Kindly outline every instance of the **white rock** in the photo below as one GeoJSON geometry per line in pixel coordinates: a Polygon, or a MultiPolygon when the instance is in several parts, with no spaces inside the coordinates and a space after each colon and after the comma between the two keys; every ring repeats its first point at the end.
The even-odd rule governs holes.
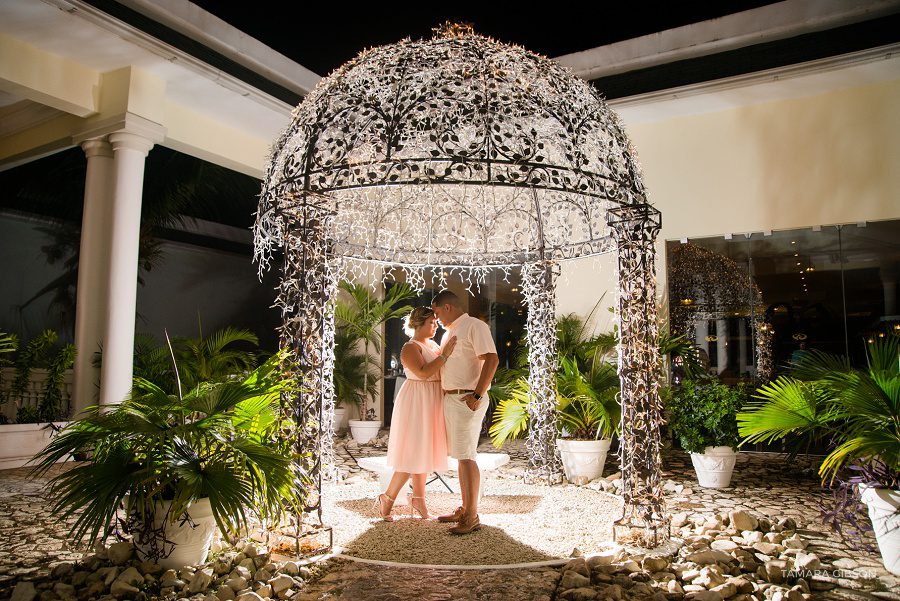
{"type": "Polygon", "coordinates": [[[773,555],[777,553],[778,549],[778,545],[771,543],[763,542],[759,542],[752,545],[752,548],[757,551],[766,555],[773,555]]]}
{"type": "Polygon", "coordinates": [[[234,590],[230,587],[223,584],[217,588],[216,592],[216,596],[219,601],[231,601],[235,599],[235,594],[234,590]]]}
{"type": "Polygon", "coordinates": [[[300,565],[293,561],[286,561],[282,566],[282,571],[287,574],[293,576],[298,576],[300,572],[300,565]]]}
{"type": "Polygon", "coordinates": [[[234,591],[239,591],[248,588],[248,579],[240,576],[229,579],[224,582],[224,584],[230,587],[234,591]]]}
{"type": "Polygon", "coordinates": [[[257,545],[253,542],[248,542],[244,547],[242,551],[244,555],[248,558],[253,558],[260,554],[257,545]]]}
{"type": "Polygon", "coordinates": [[[111,586],[112,584],[117,578],[120,572],[119,568],[110,568],[106,573],[104,582],[107,586],[111,586]]]}
{"type": "Polygon", "coordinates": [[[672,516],[672,527],[679,528],[683,526],[688,523],[688,518],[687,514],[682,512],[683,513],[677,513],[672,516]]]}
{"type": "Polygon", "coordinates": [[[73,564],[69,563],[61,563],[56,566],[52,569],[50,574],[51,578],[57,579],[61,579],[73,574],[75,570],[73,564]]]}
{"type": "Polygon", "coordinates": [[[698,591],[690,598],[695,601],[723,601],[724,598],[722,594],[715,591],[706,590],[702,591],[698,591]]]}
{"type": "Polygon", "coordinates": [[[231,571],[232,567],[232,559],[226,556],[224,557],[219,557],[214,563],[212,567],[215,574],[219,575],[223,575],[227,574],[231,571]]]}
{"type": "Polygon", "coordinates": [[[76,591],[74,586],[62,582],[58,582],[54,584],[52,591],[62,599],[68,599],[76,597],[76,591]]]}
{"type": "Polygon", "coordinates": [[[742,531],[741,535],[743,539],[747,545],[752,545],[763,541],[764,533],[757,531],[742,531]]]}
{"type": "Polygon", "coordinates": [[[103,542],[98,542],[94,548],[94,553],[97,558],[102,559],[108,559],[108,549],[103,542]]]}
{"type": "Polygon", "coordinates": [[[229,575],[233,578],[241,577],[248,581],[252,580],[252,573],[247,567],[243,566],[236,566],[229,575]]]}
{"type": "Polygon", "coordinates": [[[284,573],[269,580],[267,584],[271,586],[272,591],[276,594],[293,586],[294,582],[292,578],[284,573]]]}
{"type": "Polygon", "coordinates": [[[855,569],[860,565],[855,560],[848,558],[842,558],[832,562],[832,564],[835,568],[846,569],[855,569]]]}
{"type": "Polygon", "coordinates": [[[237,601],[262,601],[263,598],[255,592],[249,591],[251,592],[245,592],[241,594],[241,595],[237,597],[237,601]]]}
{"type": "Polygon", "coordinates": [[[117,599],[133,598],[139,591],[136,587],[125,582],[115,580],[110,587],[110,593],[117,599]]]}
{"type": "Polygon", "coordinates": [[[728,513],[731,529],[739,532],[748,531],[755,531],[759,525],[759,521],[747,512],[742,510],[735,510],[728,513]]]}
{"type": "Polygon", "coordinates": [[[33,583],[29,581],[19,581],[16,585],[13,591],[10,601],[33,601],[37,594],[36,590],[33,583]]]}
{"type": "Polygon", "coordinates": [[[266,598],[271,598],[272,594],[272,589],[270,585],[266,584],[258,587],[254,592],[261,597],[266,598]]]}
{"type": "Polygon", "coordinates": [[[194,594],[204,591],[211,585],[214,579],[214,572],[212,568],[204,568],[195,573],[188,584],[187,589],[189,593],[194,594]]]}
{"type": "Polygon", "coordinates": [[[134,549],[132,542],[117,542],[110,546],[107,552],[110,562],[116,565],[123,565],[131,559],[134,549]]]}
{"type": "Polygon", "coordinates": [[[798,570],[817,570],[821,567],[821,563],[818,557],[813,552],[808,554],[798,554],[795,560],[795,568],[798,570]]]}
{"type": "Polygon", "coordinates": [[[722,551],[714,550],[705,550],[689,555],[685,560],[699,564],[715,564],[719,562],[728,563],[733,559],[729,554],[722,551]]]}
{"type": "Polygon", "coordinates": [[[272,576],[266,569],[260,568],[254,575],[254,581],[265,582],[272,578],[272,576]]]}
{"type": "Polygon", "coordinates": [[[739,545],[734,542],[730,540],[716,540],[711,543],[711,549],[729,553],[739,548],[739,545]]]}
{"type": "Polygon", "coordinates": [[[116,580],[132,585],[136,585],[144,582],[145,580],[144,576],[134,567],[129,567],[122,572],[117,578],[116,580]]]}

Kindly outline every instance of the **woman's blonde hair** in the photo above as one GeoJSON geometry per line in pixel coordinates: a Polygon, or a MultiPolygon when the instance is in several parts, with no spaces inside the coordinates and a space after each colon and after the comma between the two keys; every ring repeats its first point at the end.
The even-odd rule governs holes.
{"type": "Polygon", "coordinates": [[[421,306],[413,309],[406,317],[404,323],[404,330],[408,336],[413,337],[415,331],[425,323],[428,318],[434,315],[434,311],[429,307],[425,306],[421,306]]]}

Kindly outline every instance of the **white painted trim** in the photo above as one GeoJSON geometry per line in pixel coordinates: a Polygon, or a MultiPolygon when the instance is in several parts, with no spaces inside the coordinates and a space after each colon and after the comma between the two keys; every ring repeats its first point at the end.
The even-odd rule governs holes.
{"type": "Polygon", "coordinates": [[[835,71],[882,61],[900,58],[900,43],[828,58],[716,80],[610,100],[606,103],[615,110],[639,106],[644,106],[676,99],[709,94],[756,85],[835,71]]]}
{"type": "Polygon", "coordinates": [[[775,4],[635,38],[612,44],[557,57],[556,61],[581,77],[589,80],[758,44],[834,28],[900,12],[900,0],[786,0],[775,4]]]}
{"type": "MultiPolygon", "coordinates": [[[[244,82],[229,74],[214,68],[206,63],[122,22],[100,10],[78,0],[42,0],[105,30],[136,46],[192,71],[197,74],[218,84],[224,88],[255,101],[259,105],[286,116],[290,115],[293,107],[244,82]]],[[[303,88],[292,87],[298,94],[303,88]]],[[[265,77],[269,77],[269,73],[259,73],[265,77]]],[[[233,60],[235,56],[227,56],[233,60]]]]}

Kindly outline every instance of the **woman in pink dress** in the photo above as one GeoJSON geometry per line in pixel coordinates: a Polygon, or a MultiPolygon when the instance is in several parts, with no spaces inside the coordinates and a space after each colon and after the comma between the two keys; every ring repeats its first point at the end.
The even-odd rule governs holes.
{"type": "Polygon", "coordinates": [[[447,447],[443,411],[443,392],[440,385],[440,369],[451,354],[456,343],[455,337],[448,342],[443,351],[432,339],[438,327],[431,307],[417,307],[407,316],[405,330],[412,338],[402,349],[401,362],[405,369],[407,379],[400,389],[393,409],[386,465],[395,472],[386,492],[380,495],[376,504],[381,519],[392,522],[391,510],[397,495],[411,478],[414,491],[409,504],[425,519],[429,518],[424,496],[427,475],[435,471],[445,471],[447,467],[447,447]]]}

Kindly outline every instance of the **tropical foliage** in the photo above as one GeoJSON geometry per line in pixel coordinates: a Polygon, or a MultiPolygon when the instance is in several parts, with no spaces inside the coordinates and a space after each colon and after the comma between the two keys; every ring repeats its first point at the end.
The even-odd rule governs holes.
{"type": "Polygon", "coordinates": [[[336,402],[344,402],[362,408],[366,396],[374,400],[377,391],[377,365],[374,359],[358,350],[358,338],[349,333],[346,327],[338,326],[335,332],[335,342],[334,351],[336,359],[333,372],[334,391],[336,402]]]}
{"type": "Polygon", "coordinates": [[[738,412],[746,401],[746,389],[742,386],[730,387],[713,380],[709,381],[686,380],[679,387],[662,390],[663,401],[669,413],[668,424],[673,434],[679,441],[683,449],[691,453],[703,453],[706,447],[728,446],[737,451],[740,441],[736,418],[738,412]]]}
{"type": "MultiPolygon", "coordinates": [[[[205,339],[202,335],[196,337],[176,336],[167,342],[161,342],[152,335],[144,333],[136,334],[133,373],[135,377],[151,381],[170,394],[177,394],[179,382],[185,390],[195,388],[199,383],[220,382],[252,370],[258,363],[261,353],[255,349],[259,343],[256,335],[246,329],[224,327],[205,339]],[[178,380],[172,369],[172,355],[178,364],[178,380]]],[[[102,361],[102,350],[94,355],[95,366],[99,366],[102,361]]]]}
{"type": "MultiPolygon", "coordinates": [[[[557,345],[559,364],[556,374],[558,425],[574,438],[583,439],[607,438],[617,431],[622,410],[618,400],[619,380],[615,365],[611,363],[617,341],[615,334],[591,335],[589,331],[590,318],[583,320],[574,313],[557,318],[557,345]]],[[[516,358],[516,365],[511,368],[499,369],[489,394],[496,403],[493,422],[489,431],[494,445],[499,448],[505,440],[519,437],[527,431],[529,418],[528,409],[529,400],[527,351],[523,344],[516,358]]]]}
{"type": "Polygon", "coordinates": [[[302,506],[299,491],[303,490],[285,429],[290,425],[279,410],[281,394],[294,391],[296,383],[283,375],[279,367],[286,354],[276,354],[249,375],[229,380],[198,383],[183,395],[173,394],[149,380],[136,378],[131,396],[117,405],[90,408],[84,417],[71,423],[37,457],[36,475],[45,472],[57,461],[77,453],[88,453],[91,459],[51,479],[50,490],[54,512],[62,520],[73,519],[71,533],[76,540],[101,541],[122,506],[129,518],[119,523],[131,534],[144,537],[152,527],[154,511],[161,501],[172,501],[168,519],[170,523],[189,513],[191,503],[208,496],[217,525],[224,532],[235,533],[247,524],[248,510],[265,523],[277,523],[286,517],[288,511],[302,506]]]}
{"type": "Polygon", "coordinates": [[[759,390],[754,401],[750,402],[738,417],[740,432],[750,442],[771,441],[793,435],[800,441],[795,450],[816,440],[829,440],[833,448],[820,467],[822,480],[832,480],[841,468],[853,464],[868,464],[877,459],[884,466],[887,480],[895,481],[900,468],[900,337],[892,335],[876,339],[867,346],[867,366],[863,369],[853,367],[847,357],[830,355],[817,350],[810,350],[800,359],[791,375],[782,376],[759,390]]]}
{"type": "MultiPolygon", "coordinates": [[[[14,360],[4,358],[0,359],[0,365],[13,365],[15,373],[9,389],[0,401],[0,406],[9,401],[14,402],[16,409],[16,422],[21,423],[49,422],[60,418],[63,413],[62,400],[65,372],[72,366],[76,353],[75,345],[69,344],[52,353],[58,338],[57,332],[46,330],[27,344],[24,349],[20,350],[14,360]],[[37,406],[24,403],[31,382],[32,374],[35,369],[46,370],[37,406]]],[[[14,354],[18,349],[18,339],[13,335],[0,333],[0,356],[14,354]]],[[[4,415],[0,415],[0,424],[6,419],[4,415]]]]}
{"type": "MultiPolygon", "coordinates": [[[[352,339],[354,343],[344,347],[351,350],[358,340],[364,344],[364,357],[369,361],[374,361],[370,354],[370,347],[379,353],[385,340],[380,327],[389,320],[404,317],[413,307],[400,304],[416,296],[415,291],[406,284],[396,284],[386,289],[384,300],[379,300],[368,285],[343,281],[339,287],[349,295],[349,301],[338,299],[335,306],[336,327],[352,339]]],[[[369,384],[371,376],[368,369],[362,369],[363,377],[363,387],[354,391],[348,391],[350,398],[341,400],[361,399],[362,405],[360,413],[362,419],[369,419],[370,413],[367,409],[366,397],[370,396],[374,402],[374,390],[369,384]]],[[[344,359],[336,353],[336,365],[344,359]]]]}

